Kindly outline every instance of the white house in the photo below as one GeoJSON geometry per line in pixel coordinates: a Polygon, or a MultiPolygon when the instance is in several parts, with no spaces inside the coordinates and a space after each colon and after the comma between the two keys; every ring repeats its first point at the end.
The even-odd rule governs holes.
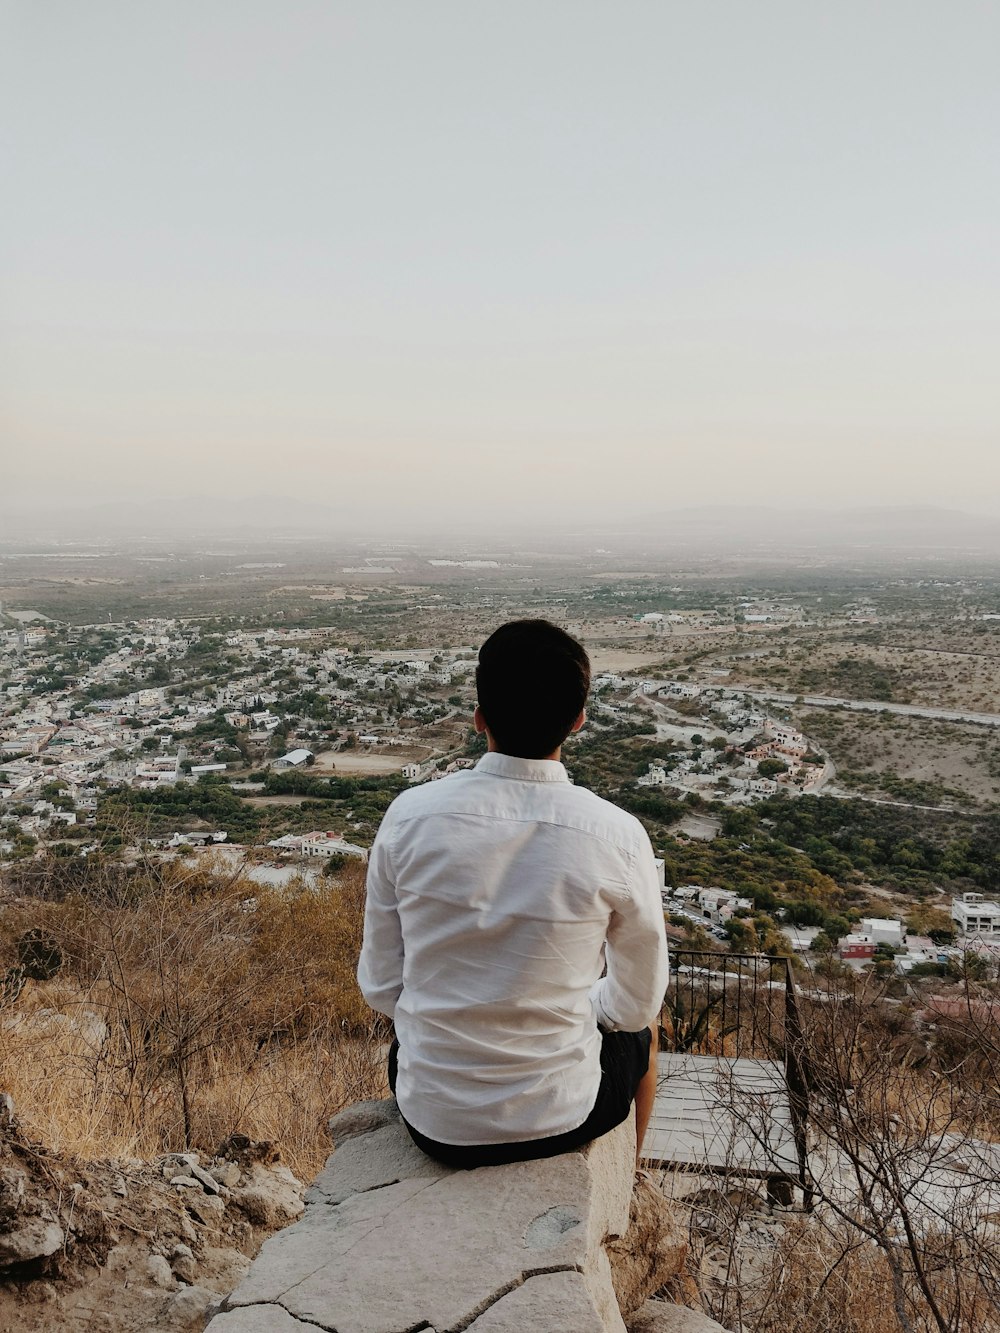
{"type": "Polygon", "coordinates": [[[341,834],[330,831],[317,831],[302,836],[298,848],[304,856],[329,856],[335,853],[356,856],[367,860],[367,851],[363,848],[347,843],[341,834]]]}
{"type": "Polygon", "coordinates": [[[279,726],[281,718],[267,711],[254,713],[251,716],[251,721],[254,731],[259,732],[271,732],[279,726]]]}
{"type": "Polygon", "coordinates": [[[595,690],[599,690],[604,687],[609,687],[614,690],[618,690],[624,687],[624,678],[618,675],[611,673],[604,673],[595,679],[594,684],[595,690]]]}
{"type": "Polygon", "coordinates": [[[217,831],[215,832],[175,832],[165,844],[168,848],[175,848],[183,845],[196,846],[206,846],[209,842],[218,843],[226,841],[228,837],[227,831],[217,831]]]}
{"type": "Polygon", "coordinates": [[[715,887],[698,889],[697,899],[703,915],[717,925],[721,925],[732,918],[738,909],[752,909],[752,902],[748,899],[742,898],[733,891],[715,887]]]}
{"type": "Polygon", "coordinates": [[[179,755],[164,755],[151,758],[137,764],[135,768],[135,775],[137,779],[164,784],[174,783],[177,779],[178,775],[179,755]]]}
{"type": "Polygon", "coordinates": [[[804,752],[806,748],[805,737],[794,727],[769,719],[766,724],[766,730],[776,744],[802,750],[804,752]]]}
{"type": "Polygon", "coordinates": [[[661,698],[695,698],[701,694],[701,686],[693,682],[677,681],[670,681],[658,691],[661,698]]]}
{"type": "Polygon", "coordinates": [[[403,765],[402,770],[402,776],[409,781],[413,781],[419,778],[420,774],[420,765],[416,763],[411,762],[403,765]]]}
{"type": "Polygon", "coordinates": [[[902,948],[904,931],[902,922],[894,919],[870,918],[863,918],[860,925],[860,933],[867,936],[876,944],[886,944],[896,948],[902,948]]]}
{"type": "Polygon", "coordinates": [[[1000,904],[991,900],[986,900],[982,894],[974,892],[965,892],[960,899],[953,900],[951,914],[961,936],[1000,937],[1000,904]]]}
{"type": "Polygon", "coordinates": [[[918,964],[927,963],[941,963],[946,962],[948,956],[942,946],[936,944],[928,937],[909,934],[906,941],[906,953],[896,957],[896,970],[905,973],[918,964]]]}

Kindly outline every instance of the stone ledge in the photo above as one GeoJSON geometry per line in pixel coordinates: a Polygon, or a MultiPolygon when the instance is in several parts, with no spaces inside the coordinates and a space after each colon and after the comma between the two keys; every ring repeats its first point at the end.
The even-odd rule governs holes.
{"type": "Polygon", "coordinates": [[[625,1333],[625,1321],[648,1296],[682,1268],[687,1247],[661,1196],[633,1202],[635,1140],[632,1119],[586,1148],[554,1158],[469,1171],[453,1171],[432,1161],[414,1147],[391,1102],[356,1105],[330,1123],[338,1147],[308,1193],[304,1216],[268,1240],[246,1276],[210,1324],[211,1333],[277,1333],[319,1328],[338,1333],[528,1333],[625,1333]],[[644,1251],[625,1277],[613,1272],[609,1252],[618,1266],[637,1251],[644,1251]]]}

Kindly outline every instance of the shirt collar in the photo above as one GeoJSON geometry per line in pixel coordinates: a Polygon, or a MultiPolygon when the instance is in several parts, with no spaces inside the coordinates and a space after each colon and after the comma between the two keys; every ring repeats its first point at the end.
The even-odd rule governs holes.
{"type": "Polygon", "coordinates": [[[516,757],[498,752],[489,752],[477,762],[476,771],[523,781],[569,783],[570,779],[565,766],[559,761],[516,757]]]}

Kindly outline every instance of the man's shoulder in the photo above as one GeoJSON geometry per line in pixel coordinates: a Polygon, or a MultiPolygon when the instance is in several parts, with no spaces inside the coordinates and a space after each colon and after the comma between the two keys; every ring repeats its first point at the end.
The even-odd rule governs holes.
{"type": "Polygon", "coordinates": [[[463,770],[403,790],[393,799],[386,813],[396,821],[419,817],[436,809],[447,808],[467,784],[472,770],[463,770]]]}
{"type": "Polygon", "coordinates": [[[569,810],[585,831],[630,851],[640,849],[648,840],[644,827],[634,815],[585,787],[571,785],[566,788],[566,803],[569,810]]]}

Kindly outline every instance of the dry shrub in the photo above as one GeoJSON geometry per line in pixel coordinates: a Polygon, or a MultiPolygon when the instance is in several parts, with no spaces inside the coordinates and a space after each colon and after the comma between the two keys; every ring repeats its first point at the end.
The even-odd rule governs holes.
{"type": "MultiPolygon", "coordinates": [[[[733,1217],[721,1239],[716,1235],[711,1264],[726,1274],[713,1298],[712,1313],[725,1324],[734,1319],[745,1333],[963,1333],[996,1333],[1000,1328],[1000,1239],[997,1232],[998,1150],[988,1137],[978,1138],[984,1124],[995,1123],[996,1094],[978,1086],[970,1099],[965,1063],[943,1065],[911,1018],[874,985],[803,1006],[803,1032],[795,1055],[807,1076],[810,1100],[808,1182],[817,1209],[810,1217],[784,1220],[780,1235],[755,1249],[751,1239],[761,1233],[760,1218],[733,1217]],[[992,1102],[992,1114],[983,1114],[984,1099],[992,1102]]],[[[764,1147],[769,1118],[720,1086],[720,1100],[742,1132],[764,1147]]],[[[976,1079],[979,1072],[990,1033],[981,1033],[976,1079]]]]}
{"type": "MultiPolygon", "coordinates": [[[[927,1333],[940,1327],[927,1309],[911,1308],[901,1312],[892,1297],[893,1275],[884,1250],[843,1224],[826,1230],[814,1221],[795,1219],[767,1259],[757,1282],[741,1288],[738,1294],[742,1325],[750,1333],[927,1333]]],[[[964,1282],[964,1300],[956,1300],[953,1290],[947,1327],[972,1333],[990,1333],[998,1327],[992,1306],[971,1280],[964,1282]]]]}
{"type": "Polygon", "coordinates": [[[862,997],[832,1000],[807,1012],[803,1058],[809,1070],[815,1165],[812,1174],[827,1235],[844,1253],[844,1265],[861,1253],[884,1275],[881,1308],[886,1328],[908,1332],[927,1329],[943,1333],[984,1333],[998,1327],[1000,1304],[1000,1250],[990,1216],[996,1207],[996,1155],[992,1144],[974,1137],[985,1104],[981,1095],[970,1098],[965,1066],[938,1061],[906,1014],[870,990],[862,997]]]}
{"type": "Polygon", "coordinates": [[[27,981],[16,999],[11,989],[0,1007],[0,1081],[14,1097],[23,1120],[49,1145],[84,1155],[148,1155],[191,1146],[209,1150],[232,1131],[277,1140],[296,1169],[310,1175],[329,1148],[323,1128],[328,1115],[354,1099],[383,1092],[382,1030],[364,1005],[354,978],[363,922],[364,866],[352,862],[338,878],[310,887],[300,882],[283,891],[263,889],[232,872],[149,863],[127,875],[95,867],[86,893],[47,888],[38,900],[13,904],[4,915],[5,954],[11,959],[25,929],[44,931],[59,947],[64,965],[53,981],[27,981]]]}
{"type": "Polygon", "coordinates": [[[356,971],[362,940],[365,898],[365,876],[363,863],[354,860],[342,869],[334,886],[316,891],[303,884],[293,891],[269,889],[257,892],[257,911],[267,927],[257,932],[257,969],[266,970],[268,958],[277,953],[284,962],[282,989],[298,1016],[297,1031],[308,1026],[310,1014],[323,1023],[333,1014],[345,1032],[366,1034],[373,1018],[357,984],[356,971]]]}
{"type": "Polygon", "coordinates": [[[702,1187],[692,1192],[692,1169],[664,1177],[664,1190],[687,1219],[692,1243],[691,1260],[706,1310],[726,1328],[753,1333],[1000,1333],[1000,1316],[996,1285],[968,1252],[965,1263],[956,1262],[956,1236],[942,1225],[922,1231],[921,1251],[926,1271],[931,1269],[935,1311],[912,1285],[901,1300],[896,1291],[906,1238],[900,1233],[891,1246],[872,1238],[862,1209],[858,1227],[822,1204],[816,1213],[773,1212],[766,1203],[763,1185],[748,1182],[737,1169],[727,1175],[703,1174],[702,1187]]]}

